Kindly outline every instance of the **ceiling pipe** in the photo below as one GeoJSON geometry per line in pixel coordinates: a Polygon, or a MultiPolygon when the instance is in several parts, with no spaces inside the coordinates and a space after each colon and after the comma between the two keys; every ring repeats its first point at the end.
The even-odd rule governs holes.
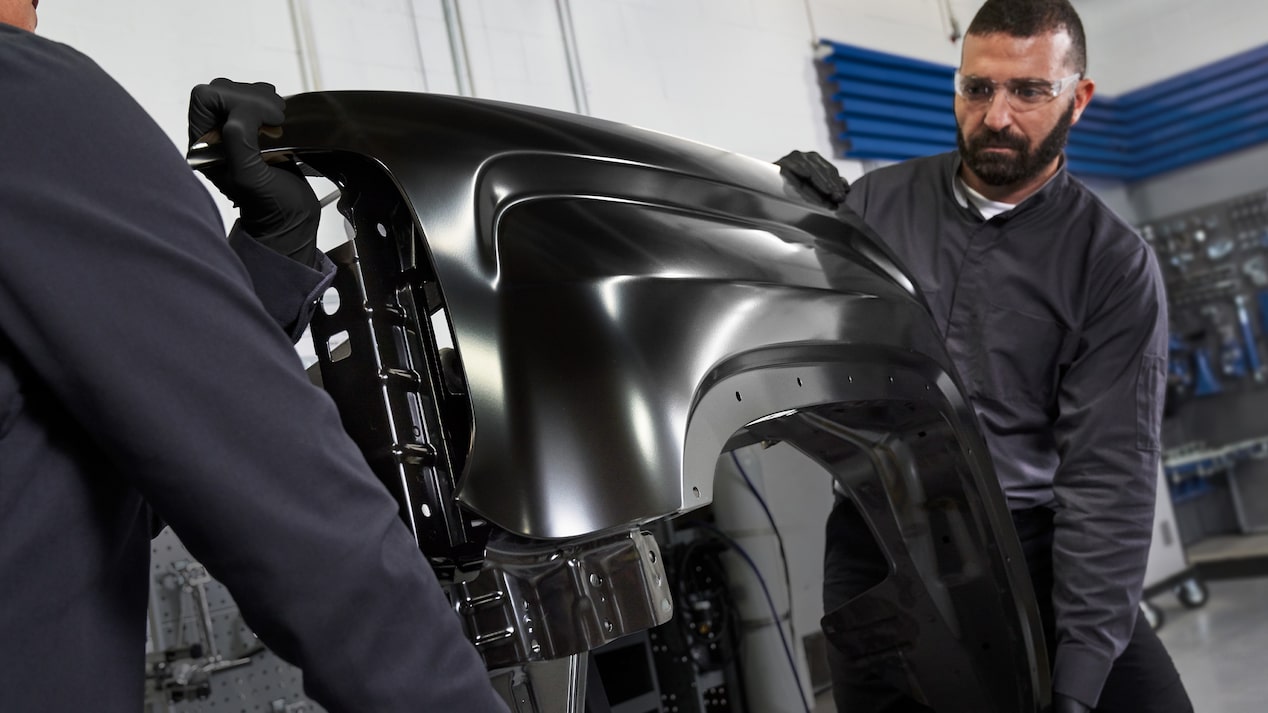
{"type": "Polygon", "coordinates": [[[575,110],[578,114],[589,115],[588,101],[575,33],[569,0],[555,0],[564,46],[575,110]]]}

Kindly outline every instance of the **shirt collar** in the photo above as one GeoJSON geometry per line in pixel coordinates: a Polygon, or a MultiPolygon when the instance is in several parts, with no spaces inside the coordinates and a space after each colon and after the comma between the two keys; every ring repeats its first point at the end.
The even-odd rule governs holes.
{"type": "MultiPolygon", "coordinates": [[[[1062,152],[1057,170],[1040,188],[1017,204],[1011,209],[998,215],[1008,219],[1045,203],[1051,194],[1069,181],[1066,158],[1062,152]]],[[[949,171],[947,178],[949,189],[957,204],[981,218],[981,214],[959,190],[958,184],[962,159],[958,151],[949,153],[952,159],[948,163],[949,171]]]]}

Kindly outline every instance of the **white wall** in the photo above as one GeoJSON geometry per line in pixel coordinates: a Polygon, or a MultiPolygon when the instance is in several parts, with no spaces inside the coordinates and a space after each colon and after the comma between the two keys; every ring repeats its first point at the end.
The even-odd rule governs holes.
{"type": "MultiPolygon", "coordinates": [[[[584,93],[579,104],[574,94],[556,0],[253,0],[222,0],[213,7],[187,0],[57,0],[41,8],[41,34],[73,44],[96,59],[147,107],[178,145],[184,144],[184,114],[188,88],[216,76],[271,81],[285,94],[310,89],[395,89],[458,93],[570,110],[585,105],[594,116],[635,124],[772,160],[795,147],[830,153],[828,130],[812,63],[815,38],[823,37],[948,64],[959,62],[944,0],[569,0],[584,93]]],[[[1117,94],[1263,43],[1268,5],[1245,0],[1193,3],[1186,0],[1075,0],[1088,29],[1091,70],[1104,94],[1117,94]]],[[[949,0],[962,32],[980,3],[976,0],[949,0]]],[[[862,172],[858,162],[838,161],[848,178],[862,172]]]]}
{"type": "MultiPolygon", "coordinates": [[[[827,136],[810,59],[818,36],[944,63],[957,63],[960,46],[952,43],[942,0],[570,0],[587,101],[591,114],[681,135],[756,156],[774,158],[796,145],[827,149],[827,136]]],[[[307,39],[315,89],[378,88],[459,92],[442,0],[222,0],[213,7],[187,0],[55,0],[42,7],[40,33],[81,48],[117,77],[178,141],[183,141],[184,102],[189,86],[217,75],[271,81],[285,93],[305,90],[302,46],[307,39]],[[299,10],[300,39],[292,23],[292,4],[299,10]]],[[[1194,3],[1184,0],[1076,0],[1088,30],[1092,69],[1104,93],[1119,93],[1263,43],[1268,5],[1247,0],[1194,3]]],[[[574,105],[556,0],[455,0],[473,87],[477,96],[572,110],[574,105]]],[[[950,0],[962,30],[978,6],[977,0],[950,0]]]]}
{"type": "MultiPolygon", "coordinates": [[[[1087,34],[1090,75],[1098,81],[1098,91],[1111,96],[1138,88],[1197,67],[1268,43],[1268,5],[1254,0],[1215,0],[1200,3],[1189,0],[1071,0],[1081,17],[1087,34]]],[[[945,64],[958,64],[960,46],[949,41],[950,29],[943,0],[809,0],[819,35],[831,39],[945,64]]],[[[980,5],[980,0],[949,0],[962,34],[980,5]]]]}
{"type": "Polygon", "coordinates": [[[795,147],[827,146],[828,132],[821,115],[819,93],[812,62],[812,34],[804,5],[784,0],[611,0],[607,2],[572,2],[576,29],[591,114],[683,136],[773,161],[795,147]]]}
{"type": "Polygon", "coordinates": [[[214,6],[182,0],[164,2],[79,0],[53,0],[39,10],[39,35],[67,43],[89,55],[131,92],[182,149],[185,142],[185,120],[189,91],[194,85],[221,76],[274,82],[285,94],[302,90],[300,67],[287,3],[282,0],[220,0],[214,6]]]}
{"type": "Polygon", "coordinates": [[[1254,0],[1213,0],[1206,2],[1187,0],[1073,0],[1083,17],[1089,45],[1089,70],[1098,80],[1098,91],[1111,95],[1123,93],[1268,43],[1268,5],[1254,0]]]}

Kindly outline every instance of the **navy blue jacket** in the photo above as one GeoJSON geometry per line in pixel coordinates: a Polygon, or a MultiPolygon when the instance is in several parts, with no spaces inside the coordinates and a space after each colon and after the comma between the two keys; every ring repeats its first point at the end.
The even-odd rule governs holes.
{"type": "Polygon", "coordinates": [[[323,275],[241,240],[242,259],[227,245],[215,206],[168,139],[136,103],[89,59],[69,48],[0,24],[0,469],[0,709],[13,712],[80,711],[135,713],[142,708],[150,513],[147,503],[233,594],[247,622],[274,651],[303,668],[307,693],[330,711],[504,711],[436,581],[398,515],[397,505],[371,473],[326,394],[310,385],[285,331],[302,327],[300,314],[323,275]],[[259,277],[267,309],[251,285],[259,277]]]}

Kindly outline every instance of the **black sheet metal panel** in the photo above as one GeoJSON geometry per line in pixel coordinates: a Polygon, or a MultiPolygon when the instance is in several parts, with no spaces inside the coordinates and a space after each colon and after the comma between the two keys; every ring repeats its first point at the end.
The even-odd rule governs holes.
{"type": "MultiPolygon", "coordinates": [[[[355,358],[367,345],[414,344],[332,391],[350,426],[397,495],[412,526],[476,548],[485,523],[529,539],[585,538],[682,512],[711,502],[714,465],[724,450],[760,440],[784,439],[819,462],[857,501],[894,568],[882,585],[825,618],[825,630],[838,646],[893,663],[897,681],[940,711],[1036,711],[1048,705],[1047,662],[1022,554],[974,419],[920,295],[877,238],[852,213],[831,214],[800,199],[768,163],[646,130],[569,114],[489,101],[406,93],[328,92],[291,97],[284,135],[266,149],[292,154],[338,183],[357,238],[336,257],[344,279],[339,311],[313,323],[321,339],[345,328],[355,358]],[[448,389],[427,316],[446,311],[466,385],[448,389]],[[460,501],[439,526],[429,508],[460,501]],[[378,407],[365,401],[368,391],[382,396],[378,407]]],[[[328,389],[331,369],[366,358],[334,360],[318,351],[328,389]]]]}

